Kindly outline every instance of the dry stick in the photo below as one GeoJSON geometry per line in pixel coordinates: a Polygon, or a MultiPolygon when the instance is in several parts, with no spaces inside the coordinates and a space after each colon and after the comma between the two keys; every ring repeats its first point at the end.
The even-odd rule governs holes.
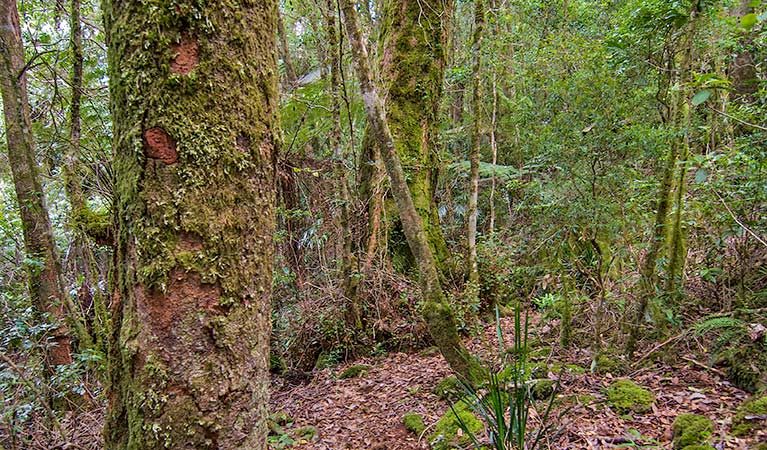
{"type": "Polygon", "coordinates": [[[687,357],[682,357],[682,359],[691,363],[694,365],[699,367],[713,372],[725,378],[728,377],[726,373],[718,369],[714,368],[702,363],[687,357]]]}
{"type": "Polygon", "coordinates": [[[724,112],[711,107],[707,105],[707,108],[716,113],[725,116],[725,117],[736,121],[744,125],[755,128],[760,130],[767,131],[767,127],[765,127],[747,122],[740,119],[724,112]]]}
{"type": "Polygon", "coordinates": [[[635,365],[642,361],[661,348],[672,342],[680,339],[685,336],[689,332],[686,329],[684,332],[676,336],[674,336],[659,344],[654,347],[634,362],[635,365]]]}
{"type": "Polygon", "coordinates": [[[714,192],[728,212],[735,222],[739,225],[748,233],[754,237],[758,242],[767,247],[767,242],[755,233],[738,219],[717,191],[714,192]]]}

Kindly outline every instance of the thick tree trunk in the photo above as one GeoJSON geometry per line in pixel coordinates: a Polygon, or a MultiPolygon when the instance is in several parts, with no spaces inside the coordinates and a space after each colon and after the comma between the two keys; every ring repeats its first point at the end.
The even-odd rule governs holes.
{"type": "Polygon", "coordinates": [[[268,366],[274,221],[276,152],[279,146],[276,46],[277,1],[179,2],[168,1],[106,0],[105,5],[114,147],[116,244],[113,274],[113,324],[108,364],[108,407],[105,436],[108,449],[266,449],[268,410],[268,366]]]}
{"type": "Polygon", "coordinates": [[[52,317],[60,320],[61,324],[52,331],[56,345],[48,351],[47,363],[51,366],[64,365],[72,362],[68,326],[64,325],[66,296],[62,286],[60,262],[56,251],[53,233],[35,158],[35,147],[32,132],[26,84],[24,52],[20,31],[20,26],[16,0],[0,0],[0,88],[2,92],[9,162],[11,167],[22,223],[25,247],[28,259],[36,263],[28,265],[30,296],[37,310],[42,313],[48,312],[52,317]]]}
{"type": "Polygon", "coordinates": [[[432,337],[452,369],[460,376],[470,382],[477,381],[480,376],[478,366],[460,341],[454,317],[441,287],[437,268],[422,220],[415,207],[388,123],[383,103],[371,77],[367,51],[359,29],[357,14],[353,0],[341,0],[346,31],[349,39],[371,133],[377,140],[381,149],[381,156],[390,179],[392,191],[408,243],[419,269],[421,290],[424,297],[424,315],[432,337]]]}
{"type": "Polygon", "coordinates": [[[475,0],[475,24],[473,49],[474,53],[474,65],[472,75],[472,95],[473,111],[471,152],[469,156],[470,164],[470,186],[467,217],[468,221],[467,228],[467,268],[469,289],[473,290],[475,297],[478,293],[479,274],[478,269],[476,240],[477,236],[478,202],[479,190],[479,172],[481,137],[481,60],[482,43],[485,21],[484,1],[480,0],[475,0]]]}
{"type": "Polygon", "coordinates": [[[383,42],[382,55],[382,77],[384,81],[385,103],[387,117],[394,139],[395,147],[402,164],[415,207],[424,225],[429,244],[440,269],[444,269],[450,255],[440,227],[434,192],[438,163],[437,147],[438,114],[446,62],[447,24],[451,16],[452,0],[385,0],[381,35],[383,42]]]}

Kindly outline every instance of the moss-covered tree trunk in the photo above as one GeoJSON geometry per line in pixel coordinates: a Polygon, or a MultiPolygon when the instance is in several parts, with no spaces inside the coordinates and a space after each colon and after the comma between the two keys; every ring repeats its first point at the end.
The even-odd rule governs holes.
{"type": "Polygon", "coordinates": [[[341,0],[345,27],[349,41],[364,103],[370,131],[378,143],[382,159],[391,183],[392,194],[396,202],[405,236],[419,270],[419,281],[424,300],[424,317],[429,327],[430,333],[445,358],[455,372],[469,382],[478,381],[479,373],[478,366],[463,345],[459,337],[453,314],[447,302],[441,286],[436,264],[422,220],[415,206],[387,119],[383,102],[372,79],[368,59],[368,53],[360,32],[355,4],[353,0],[341,0]]]}
{"type": "Polygon", "coordinates": [[[8,156],[21,217],[26,254],[32,263],[28,264],[30,297],[37,310],[42,313],[49,313],[52,317],[61,321],[61,325],[51,331],[56,345],[49,349],[47,360],[49,367],[72,363],[68,327],[64,324],[66,295],[62,287],[61,269],[35,156],[35,146],[32,132],[25,73],[25,61],[16,0],[1,0],[0,5],[0,92],[2,92],[8,156]]]}
{"type": "Polygon", "coordinates": [[[265,449],[268,412],[268,364],[275,191],[274,179],[278,134],[276,39],[277,2],[240,0],[181,2],[172,1],[106,0],[105,5],[114,147],[116,244],[113,274],[113,324],[108,364],[108,409],[104,439],[108,449],[265,449]]]}
{"type": "Polygon", "coordinates": [[[649,248],[640,269],[640,291],[628,324],[628,337],[625,349],[630,356],[636,350],[637,342],[641,334],[649,300],[655,296],[659,289],[659,267],[658,260],[664,250],[669,259],[666,269],[669,282],[663,287],[668,293],[675,285],[674,280],[683,263],[683,239],[681,227],[686,160],[688,155],[690,118],[689,87],[696,27],[696,11],[693,7],[690,13],[689,27],[678,53],[673,51],[670,58],[679,58],[678,67],[674,60],[670,60],[671,75],[673,78],[669,84],[679,83],[683,88],[673,94],[668,119],[669,124],[684,130],[680,137],[675,135],[669,138],[669,149],[662,167],[660,182],[656,199],[655,219],[649,248]],[[677,165],[680,161],[680,155],[682,162],[676,187],[678,195],[672,196],[675,187],[674,178],[677,165]],[[676,207],[675,216],[669,229],[669,214],[673,200],[676,207]]]}
{"type": "MultiPolygon", "coordinates": [[[[439,219],[434,194],[438,163],[437,145],[438,139],[438,111],[441,98],[446,58],[447,28],[452,9],[452,0],[386,0],[383,5],[381,65],[387,117],[392,132],[397,153],[401,161],[415,207],[424,225],[428,241],[438,265],[442,270],[449,257],[447,246],[439,225],[439,219]]],[[[395,253],[401,249],[407,252],[409,248],[393,246],[395,253]]]]}

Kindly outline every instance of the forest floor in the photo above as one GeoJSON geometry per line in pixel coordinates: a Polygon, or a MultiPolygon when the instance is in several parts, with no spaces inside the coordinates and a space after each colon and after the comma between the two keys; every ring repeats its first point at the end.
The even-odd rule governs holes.
{"type": "MultiPolygon", "coordinates": [[[[552,417],[555,424],[543,447],[548,449],[671,448],[672,424],[677,415],[689,412],[713,419],[715,429],[710,442],[718,449],[754,449],[757,442],[767,442],[767,429],[748,440],[735,438],[730,433],[730,425],[736,409],[748,395],[727,382],[722,373],[689,356],[675,355],[676,363],[652,362],[642,368],[619,376],[606,372],[596,375],[589,370],[593,357],[585,350],[564,351],[556,346],[556,337],[551,323],[538,328],[534,319],[530,335],[537,333],[545,345],[555,347],[549,359],[568,365],[562,376],[561,387],[552,417]],[[651,412],[646,414],[621,415],[607,405],[605,391],[608,385],[621,378],[630,379],[653,392],[655,399],[651,412]],[[576,365],[584,369],[572,370],[576,365]]],[[[312,428],[317,433],[309,439],[299,440],[291,446],[280,446],[279,435],[272,437],[272,448],[331,449],[429,449],[428,437],[433,431],[433,426],[449,407],[447,402],[438,398],[433,391],[438,382],[451,374],[439,353],[427,351],[413,354],[393,353],[386,356],[365,358],[337,367],[316,372],[308,384],[288,387],[275,380],[272,396],[272,411],[284,414],[290,418],[281,436],[290,436],[312,428]],[[406,430],[401,418],[409,411],[421,414],[428,429],[420,436],[406,430]],[[358,378],[339,379],[338,374],[351,365],[368,365],[370,369],[358,378]]],[[[468,340],[467,344],[474,354],[493,355],[492,343],[497,342],[495,323],[487,326],[479,336],[468,340]]],[[[506,339],[513,337],[513,319],[501,319],[506,339]]],[[[555,379],[559,374],[549,373],[555,379]]]]}

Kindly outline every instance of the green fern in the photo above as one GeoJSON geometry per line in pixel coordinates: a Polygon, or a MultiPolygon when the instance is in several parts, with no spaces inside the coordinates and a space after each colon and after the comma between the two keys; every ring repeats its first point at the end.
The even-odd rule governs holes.
{"type": "Polygon", "coordinates": [[[736,329],[736,331],[742,330],[745,331],[746,323],[738,319],[725,316],[723,317],[714,317],[695,324],[694,328],[696,336],[701,336],[713,331],[727,329],[736,329]]]}

